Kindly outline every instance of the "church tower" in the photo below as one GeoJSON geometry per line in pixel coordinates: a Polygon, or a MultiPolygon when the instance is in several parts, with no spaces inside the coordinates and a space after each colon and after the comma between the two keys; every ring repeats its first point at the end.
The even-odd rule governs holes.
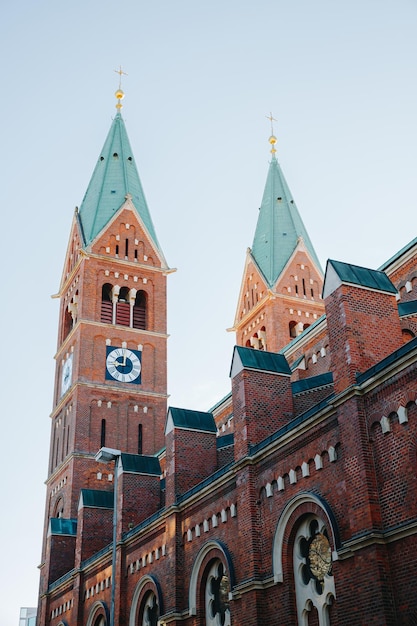
{"type": "MultiPolygon", "coordinates": [[[[126,453],[152,455],[164,446],[164,430],[167,408],[167,363],[166,276],[170,271],[157,238],[142,187],[121,113],[123,93],[120,88],[116,93],[117,110],[79,210],[75,211],[59,290],[60,310],[53,409],[51,416],[51,434],[45,517],[45,538],[50,531],[52,518],[64,533],[76,521],[79,498],[81,489],[112,491],[113,485],[112,463],[107,471],[93,457],[103,445],[126,453]]],[[[51,561],[45,546],[42,558],[40,594],[44,593],[53,577],[50,571],[51,561]]],[[[64,572],[71,568],[62,563],[59,567],[64,572]]]]}
{"type": "Polygon", "coordinates": [[[270,139],[272,158],[270,164],[254,237],[252,248],[248,248],[235,319],[233,329],[236,333],[236,344],[276,353],[324,313],[324,306],[321,296],[323,276],[319,261],[294,201],[276,157],[276,138],[272,133],[270,139]]]}

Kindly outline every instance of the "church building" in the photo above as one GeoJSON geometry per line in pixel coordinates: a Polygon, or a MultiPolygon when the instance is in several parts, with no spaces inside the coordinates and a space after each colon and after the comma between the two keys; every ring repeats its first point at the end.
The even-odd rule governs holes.
{"type": "Polygon", "coordinates": [[[45,514],[37,626],[249,626],[408,625],[417,624],[417,405],[417,237],[376,270],[329,259],[324,273],[276,157],[276,137],[270,136],[271,158],[252,246],[247,252],[233,327],[237,339],[230,362],[230,393],[205,412],[167,405],[167,281],[171,272],[157,237],[121,113],[123,91],[116,91],[117,110],[80,207],[75,211],[59,289],[60,307],[45,514]]]}

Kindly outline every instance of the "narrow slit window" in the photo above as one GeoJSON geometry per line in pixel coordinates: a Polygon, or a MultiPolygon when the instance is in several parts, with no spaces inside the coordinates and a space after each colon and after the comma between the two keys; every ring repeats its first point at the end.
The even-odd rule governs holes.
{"type": "Polygon", "coordinates": [[[106,433],[106,420],[104,419],[102,419],[101,424],[101,442],[100,447],[105,447],[106,433]]]}
{"type": "Polygon", "coordinates": [[[139,424],[138,427],[138,454],[142,454],[143,446],[143,431],[142,424],[139,424]]]}

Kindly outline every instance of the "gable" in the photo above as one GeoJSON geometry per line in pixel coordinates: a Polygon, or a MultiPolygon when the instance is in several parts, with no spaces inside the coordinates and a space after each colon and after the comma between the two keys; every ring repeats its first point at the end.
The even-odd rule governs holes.
{"type": "Polygon", "coordinates": [[[255,308],[260,301],[264,299],[268,292],[268,286],[264,277],[251,253],[249,248],[246,256],[245,265],[240,290],[234,324],[234,329],[237,329],[245,319],[248,314],[255,308]]]}
{"type": "Polygon", "coordinates": [[[168,269],[166,261],[162,252],[155,244],[146,227],[137,212],[131,200],[128,198],[120,209],[97,236],[88,249],[93,253],[105,256],[111,256],[119,259],[126,260],[161,268],[168,269]]]}

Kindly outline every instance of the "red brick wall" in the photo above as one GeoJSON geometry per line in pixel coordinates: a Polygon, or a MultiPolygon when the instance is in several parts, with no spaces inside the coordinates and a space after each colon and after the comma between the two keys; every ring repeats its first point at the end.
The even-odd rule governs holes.
{"type": "Polygon", "coordinates": [[[330,344],[332,368],[336,392],[341,392],[347,387],[355,383],[357,372],[363,372],[383,359],[401,346],[403,342],[395,297],[387,294],[346,285],[342,285],[326,298],[326,313],[330,344]]]}
{"type": "Polygon", "coordinates": [[[166,505],[168,506],[174,503],[177,496],[183,494],[215,471],[217,467],[216,433],[188,430],[174,427],[166,436],[166,505]]]}
{"type": "Polygon", "coordinates": [[[280,375],[264,372],[245,369],[235,375],[232,382],[234,424],[235,459],[239,459],[247,455],[250,446],[258,443],[287,423],[293,416],[293,407],[290,380],[289,376],[280,375]]]}

